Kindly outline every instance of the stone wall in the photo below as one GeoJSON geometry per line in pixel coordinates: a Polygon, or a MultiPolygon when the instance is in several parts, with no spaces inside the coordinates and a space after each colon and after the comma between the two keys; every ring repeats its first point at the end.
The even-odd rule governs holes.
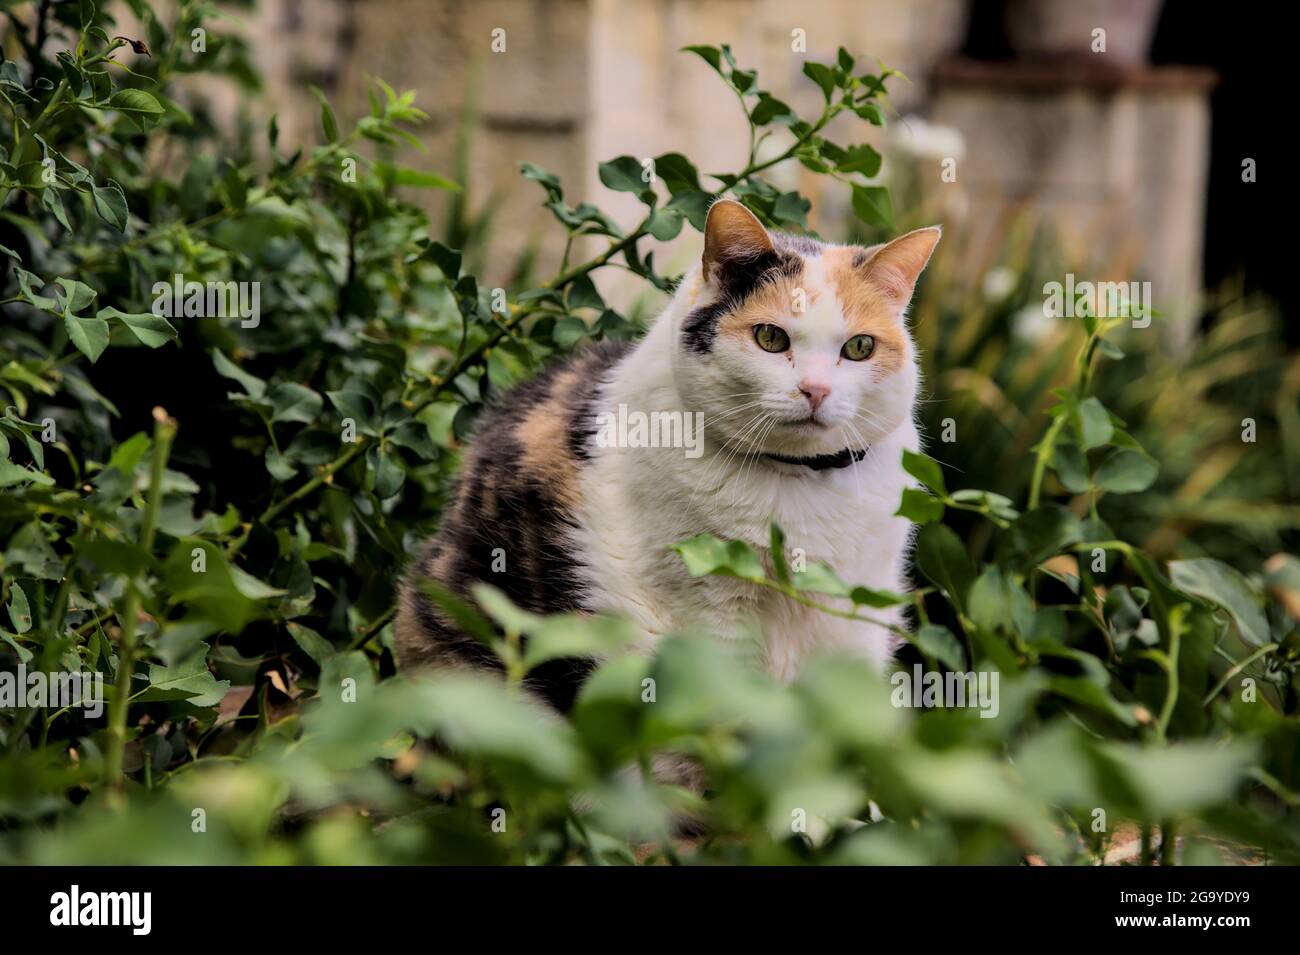
{"type": "MultiPolygon", "coordinates": [[[[364,111],[367,76],[380,76],[397,88],[414,88],[431,119],[417,133],[429,150],[402,156],[404,162],[465,179],[469,205],[494,208],[488,278],[502,280],[525,250],[536,249],[544,273],[556,263],[561,235],[539,204],[540,190],[519,178],[518,162],[526,158],[561,176],[572,200],[589,198],[630,224],[640,209],[633,196],[605,191],[596,177],[597,162],[621,154],[645,157],[671,150],[689,154],[703,170],[735,168],[746,147],[746,130],[734,97],[699,59],[676,51],[688,43],[730,43],[741,63],[758,68],[764,85],[798,109],[815,111],[821,95],[801,73],[805,58],[831,59],[840,45],[902,70],[912,81],[894,84],[892,100],[908,121],[893,123],[885,156],[917,159],[928,215],[940,216],[967,241],[966,273],[987,266],[988,244],[1012,215],[1026,214],[1055,230],[1070,259],[1107,273],[1092,278],[1152,279],[1157,298],[1185,314],[1199,290],[1208,139],[1207,76],[1190,71],[1101,65],[1074,70],[953,62],[967,25],[966,0],[816,0],[799,4],[767,0],[264,0],[249,27],[286,140],[315,138],[317,107],[305,88],[315,82],[332,94],[345,114],[364,111]],[[940,181],[936,139],[960,160],[956,184],[940,181]],[[791,51],[794,29],[806,33],[807,55],[791,51]],[[468,146],[467,175],[457,168],[457,144],[468,146]],[[491,51],[495,29],[505,30],[505,51],[491,51]]],[[[791,167],[778,173],[814,199],[813,227],[839,235],[849,215],[843,190],[791,167]]],[[[668,249],[655,257],[663,266],[684,265],[683,253],[668,249]]],[[[447,208],[445,194],[421,194],[437,213],[447,208]]],[[[844,139],[879,136],[858,123],[844,139]]]]}

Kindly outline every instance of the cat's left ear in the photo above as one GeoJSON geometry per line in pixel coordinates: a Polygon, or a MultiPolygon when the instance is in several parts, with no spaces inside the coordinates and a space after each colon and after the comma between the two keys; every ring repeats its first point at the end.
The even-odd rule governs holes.
{"type": "Polygon", "coordinates": [[[941,237],[941,227],[931,226],[910,232],[875,249],[868,257],[860,272],[868,278],[901,308],[907,305],[914,291],[917,280],[927,264],[941,237]]]}
{"type": "Polygon", "coordinates": [[[725,285],[727,273],[743,270],[763,260],[774,253],[774,246],[770,235],[758,219],[740,202],[729,199],[720,199],[711,206],[706,219],[703,259],[704,278],[716,286],[725,285]]]}

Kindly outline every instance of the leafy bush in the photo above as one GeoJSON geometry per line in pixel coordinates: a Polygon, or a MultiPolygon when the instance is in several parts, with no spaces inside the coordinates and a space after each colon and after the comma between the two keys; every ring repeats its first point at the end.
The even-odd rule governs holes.
{"type": "Polygon", "coordinates": [[[0,379],[9,401],[0,428],[3,641],[8,667],[106,673],[111,701],[104,719],[75,708],[0,708],[0,859],[31,862],[625,862],[651,859],[747,862],[1016,862],[1031,854],[1062,862],[1098,860],[1125,823],[1183,833],[1186,860],[1217,859],[1223,840],[1286,862],[1297,858],[1297,625],[1300,567],[1292,557],[1238,570],[1202,557],[1161,566],[1105,521],[1113,497],[1151,484],[1157,464],[1089,388],[1117,321],[1084,318],[1073,378],[1040,428],[1024,506],[978,487],[951,491],[933,459],[910,455],[904,464],[925,486],[899,503],[922,527],[916,562],[926,585],[906,597],[853,587],[822,566],[790,567],[778,527],[767,553],[701,536],[679,546],[692,574],[733,574],[806,603],[849,597],[860,615],[901,600],[915,607],[914,655],[932,673],[977,669],[1000,677],[999,713],[900,707],[889,684],[854,661],[821,660],[789,687],[772,683],[735,648],[689,634],[667,640],[653,659],[620,656],[597,669],[568,720],[539,711],[517,689],[531,666],[623,638],[618,620],[532,617],[485,588],[462,614],[506,660],[508,679],[394,676],[390,625],[394,580],[415,544],[435,526],[462,441],[484,405],[557,353],[638,330],[597,292],[591,273],[618,265],[667,290],[648,247],[701,224],[710,200],[730,192],[774,227],[804,229],[809,202],[762,175],[788,161],[843,181],[866,225],[887,230],[893,214],[874,149],[830,142],[826,126],[843,113],[884,124],[889,70],[864,74],[849,54],[804,69],[825,95],[820,116],[800,119],[720,47],[691,47],[734,91],[752,126],[745,166],[710,182],[680,153],[656,157],[652,182],[631,156],[601,164],[603,185],[638,197],[646,213],[630,231],[533,164],[522,168],[569,239],[605,237],[607,249],[532,289],[483,287],[401,191],[456,188],[441,176],[393,161],[419,113],[410,94],[376,84],[369,114],[345,130],[322,97],[322,146],[283,153],[273,120],[261,148],[228,145],[182,79],[214,70],[246,85],[253,80],[239,45],[214,37],[197,53],[191,37],[214,14],[208,3],[180,2],[169,25],[141,1],[131,4],[148,37],[118,39],[108,18],[88,3],[40,7],[30,36],[68,36],[68,50],[51,61],[24,35],[24,59],[2,63],[0,242],[7,257],[0,379]],[[179,275],[185,282],[258,283],[260,313],[223,319],[154,313],[179,275]],[[710,780],[707,799],[640,773],[671,754],[688,754],[710,780]],[[944,521],[954,513],[988,525],[990,547],[972,554],[944,521]],[[703,816],[706,835],[683,842],[666,837],[678,815],[703,816]],[[1059,487],[1084,496],[1082,516],[1050,500],[1059,487]]]}

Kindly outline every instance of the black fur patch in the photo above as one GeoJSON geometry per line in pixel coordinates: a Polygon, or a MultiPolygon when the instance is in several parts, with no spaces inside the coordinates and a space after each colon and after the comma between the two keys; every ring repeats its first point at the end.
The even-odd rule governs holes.
{"type": "Polygon", "coordinates": [[[722,316],[742,308],[746,301],[760,289],[782,278],[795,278],[802,273],[803,261],[801,255],[791,251],[770,251],[749,259],[722,259],[715,267],[716,274],[710,277],[722,293],[714,302],[692,310],[684,320],[682,332],[683,346],[697,354],[707,354],[711,352],[722,316]]]}
{"type": "Polygon", "coordinates": [[[568,438],[570,454],[578,461],[590,460],[591,455],[590,441],[597,432],[596,417],[597,411],[592,404],[596,391],[609,370],[631,350],[631,343],[602,341],[583,354],[579,366],[581,379],[566,403],[568,414],[568,438]]]}

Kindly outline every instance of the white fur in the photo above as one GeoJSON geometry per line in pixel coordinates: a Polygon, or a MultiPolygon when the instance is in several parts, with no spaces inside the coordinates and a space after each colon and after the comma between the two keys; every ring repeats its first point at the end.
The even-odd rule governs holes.
{"type": "MultiPolygon", "coordinates": [[[[841,360],[838,350],[851,334],[833,287],[827,283],[819,258],[808,258],[800,283],[810,299],[806,312],[781,323],[791,335],[793,359],[719,335],[709,356],[684,352],[680,333],[687,314],[714,294],[695,268],[643,341],[617,366],[597,402],[597,409],[704,412],[706,424],[703,456],[691,459],[680,448],[598,447],[581,477],[582,497],[574,543],[590,569],[593,607],[631,617],[645,632],[646,650],[662,635],[698,628],[729,637],[756,621],[763,636],[767,669],[779,679],[792,679],[810,654],[821,648],[847,649],[884,666],[898,640],[884,627],[839,618],[803,606],[774,591],[725,577],[691,578],[671,545],[703,532],[746,541],[765,553],[773,520],[785,530],[788,548],[803,548],[809,561],[824,560],[848,583],[899,591],[907,589],[906,563],[912,534],[910,522],[895,516],[903,488],[912,483],[900,465],[903,450],[920,448],[912,411],[919,382],[913,348],[905,332],[907,358],[896,373],[883,376],[881,363],[841,360]],[[783,419],[807,418],[809,405],[798,384],[807,374],[830,381],[833,390],[821,410],[828,426],[754,425],[757,412],[783,419]],[[846,468],[817,471],[764,458],[758,450],[798,457],[864,447],[871,447],[867,459],[846,468]]],[[[900,626],[898,611],[863,609],[863,613],[900,626]]]]}

